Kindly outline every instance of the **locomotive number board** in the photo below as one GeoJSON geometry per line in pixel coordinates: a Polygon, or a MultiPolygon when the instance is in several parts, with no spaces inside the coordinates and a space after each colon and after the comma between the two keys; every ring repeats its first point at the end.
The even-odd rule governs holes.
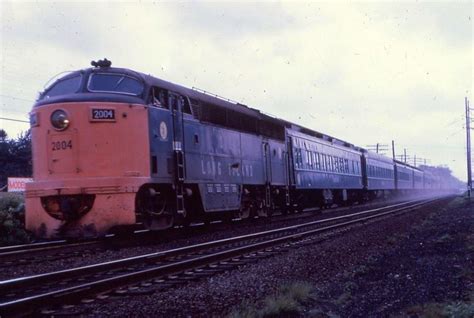
{"type": "Polygon", "coordinates": [[[102,121],[115,122],[115,113],[116,113],[114,108],[107,108],[91,107],[90,110],[90,121],[102,121]]]}

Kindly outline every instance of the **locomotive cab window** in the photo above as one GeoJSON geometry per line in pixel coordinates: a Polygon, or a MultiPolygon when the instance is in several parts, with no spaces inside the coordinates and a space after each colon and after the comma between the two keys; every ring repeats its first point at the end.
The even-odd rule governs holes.
{"type": "Polygon", "coordinates": [[[183,101],[184,101],[182,110],[183,112],[184,113],[192,115],[189,99],[187,97],[183,97],[183,101]]]}
{"type": "Polygon", "coordinates": [[[137,79],[134,78],[127,75],[116,73],[93,73],[89,78],[87,89],[91,92],[101,92],[116,93],[137,96],[141,95],[143,91],[144,87],[143,83],[137,79]]]}
{"type": "Polygon", "coordinates": [[[71,94],[76,93],[79,89],[81,85],[82,77],[81,73],[77,75],[57,81],[52,85],[42,94],[41,99],[48,98],[56,96],[71,94]]]}
{"type": "Polygon", "coordinates": [[[168,105],[166,95],[167,97],[167,92],[164,90],[157,87],[153,87],[151,88],[150,97],[150,103],[154,106],[164,108],[168,108],[167,105],[168,105]]]}

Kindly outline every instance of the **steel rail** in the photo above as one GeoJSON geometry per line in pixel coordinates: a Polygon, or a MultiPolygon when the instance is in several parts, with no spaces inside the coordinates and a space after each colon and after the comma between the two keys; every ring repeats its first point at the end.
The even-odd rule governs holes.
{"type": "Polygon", "coordinates": [[[22,245],[11,246],[0,248],[0,258],[13,256],[26,255],[30,253],[35,253],[42,252],[69,247],[85,246],[90,245],[96,244],[100,242],[100,240],[96,240],[77,242],[71,243],[64,240],[58,240],[58,241],[35,243],[22,245]]]}
{"type": "MultiPolygon", "coordinates": [[[[50,251],[59,250],[65,248],[85,246],[100,244],[112,240],[115,236],[115,234],[109,234],[104,237],[96,239],[76,241],[70,242],[66,240],[57,240],[34,243],[19,245],[0,247],[0,260],[10,259],[12,257],[19,257],[26,254],[29,257],[36,254],[50,251]]],[[[297,215],[297,217],[289,217],[286,215],[280,215],[281,221],[297,219],[297,218],[304,217],[308,214],[318,210],[314,208],[309,208],[304,210],[304,212],[297,215]]],[[[339,207],[337,208],[331,209],[331,212],[337,212],[352,208],[350,207],[339,207]]],[[[150,231],[146,230],[135,230],[133,234],[142,234],[150,231]]],[[[412,201],[406,201],[398,204],[405,204],[412,201]]],[[[275,218],[275,221],[280,221],[280,218],[275,218]]],[[[240,219],[234,219],[234,221],[243,221],[240,219]]],[[[202,225],[200,224],[196,224],[192,227],[202,225]]],[[[9,267],[12,264],[8,264],[9,267]]],[[[0,267],[2,267],[1,263],[0,267]]]]}
{"type": "MultiPolygon", "coordinates": [[[[40,306],[47,301],[48,305],[61,302],[65,299],[71,299],[70,297],[79,297],[93,293],[98,293],[106,291],[118,286],[122,286],[152,277],[167,275],[187,270],[247,253],[252,251],[261,250],[271,246],[290,241],[301,240],[302,238],[337,228],[346,226],[402,211],[410,210],[440,199],[431,199],[400,207],[387,211],[324,227],[291,234],[280,237],[229,249],[176,262],[169,264],[159,265],[131,273],[125,274],[59,290],[15,300],[0,304],[0,312],[15,313],[22,309],[40,306]]],[[[177,253],[190,252],[199,248],[215,246],[219,242],[234,242],[237,238],[231,238],[209,243],[204,243],[192,246],[140,256],[128,259],[126,261],[139,259],[143,261],[154,262],[165,255],[170,256],[177,253]]],[[[28,277],[8,281],[0,282],[4,288],[12,283],[27,282],[28,277]]],[[[263,233],[273,233],[277,230],[272,230],[260,233],[241,236],[240,238],[252,238],[263,233]]],[[[386,209],[381,208],[352,214],[357,216],[386,209]]],[[[104,268],[105,264],[118,264],[121,260],[96,265],[102,270],[111,268],[104,268]]],[[[71,270],[65,270],[58,276],[63,278],[65,273],[71,274],[71,270]]],[[[301,228],[306,225],[300,225],[283,228],[290,229],[301,228]]],[[[92,270],[91,265],[80,269],[92,270]]],[[[49,274],[34,276],[34,278],[45,277],[49,274]]],[[[320,220],[308,223],[314,224],[324,222],[320,220]]],[[[333,218],[340,219],[347,218],[348,216],[333,218]]]]}
{"type": "MultiPolygon", "coordinates": [[[[70,249],[80,247],[90,248],[95,246],[100,247],[116,238],[116,234],[108,234],[103,237],[86,239],[70,241],[66,240],[59,240],[49,241],[20,245],[0,247],[0,260],[5,261],[14,258],[18,258],[24,256],[30,258],[34,257],[36,254],[53,251],[61,252],[62,249],[69,249],[64,251],[66,253],[70,252],[70,249]]],[[[142,234],[146,230],[137,230],[132,233],[135,235],[142,234]]],[[[1,263],[0,261],[0,267],[5,267],[1,263]]]]}
{"type": "Polygon", "coordinates": [[[57,241],[52,241],[33,243],[20,245],[6,246],[0,247],[0,256],[4,255],[6,253],[21,251],[39,248],[53,246],[60,245],[66,243],[66,240],[55,240],[57,241]]]}

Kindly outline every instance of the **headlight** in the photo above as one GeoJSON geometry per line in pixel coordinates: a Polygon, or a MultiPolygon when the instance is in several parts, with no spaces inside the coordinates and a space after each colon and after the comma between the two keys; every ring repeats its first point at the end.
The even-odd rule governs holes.
{"type": "Polygon", "coordinates": [[[63,130],[67,128],[68,127],[70,122],[67,115],[65,111],[61,110],[57,110],[52,113],[51,118],[51,123],[55,129],[59,130],[63,130]]]}

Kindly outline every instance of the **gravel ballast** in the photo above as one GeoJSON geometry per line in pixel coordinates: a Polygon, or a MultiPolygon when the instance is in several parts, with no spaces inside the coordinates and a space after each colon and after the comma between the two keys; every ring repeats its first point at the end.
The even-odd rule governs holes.
{"type": "Polygon", "coordinates": [[[463,313],[473,310],[472,298],[474,294],[473,278],[474,260],[474,203],[469,203],[457,198],[423,208],[411,213],[355,227],[342,233],[331,235],[317,244],[306,245],[279,255],[272,256],[211,277],[206,277],[194,282],[187,282],[170,289],[133,296],[111,297],[78,307],[78,313],[88,316],[194,316],[241,316],[247,312],[257,316],[268,303],[268,298],[277,293],[282,286],[297,282],[304,282],[311,287],[310,297],[300,304],[291,314],[295,316],[338,317],[383,317],[393,315],[416,317],[433,310],[463,313]]]}

